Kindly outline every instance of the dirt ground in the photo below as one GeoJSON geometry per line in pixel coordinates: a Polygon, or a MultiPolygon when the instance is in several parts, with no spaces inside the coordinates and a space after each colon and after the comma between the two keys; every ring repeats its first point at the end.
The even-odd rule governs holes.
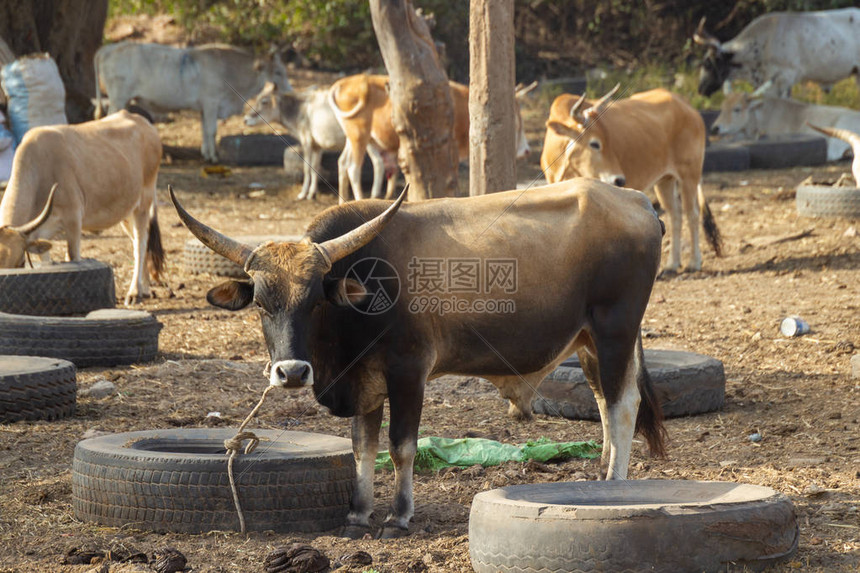
{"type": "MultiPolygon", "coordinates": [[[[796,507],[801,541],[796,555],[772,571],[856,572],[860,565],[860,381],[851,377],[850,357],[860,351],[860,221],[799,218],[796,214],[793,189],[809,174],[834,177],[850,168],[844,163],[825,167],[707,174],[704,188],[725,240],[725,256],[718,258],[705,246],[704,271],[657,281],[645,319],[646,348],[689,350],[722,359],[727,375],[726,404],[716,413],[668,420],[668,459],[651,459],[637,438],[629,478],[725,480],[768,486],[788,496],[796,507]],[[781,318],[797,314],[809,321],[811,334],[786,340],[778,331],[781,318]],[[810,233],[796,240],[777,241],[807,228],[810,233]],[[759,443],[747,439],[754,432],[763,436],[759,443]]],[[[196,216],[230,235],[299,233],[319,211],[336,203],[332,193],[324,193],[317,202],[297,202],[298,186],[284,184],[280,167],[234,168],[229,178],[203,177],[198,161],[178,161],[163,165],[159,179],[159,214],[173,295],[156,286],[156,297],[139,305],[163,322],[158,356],[153,363],[115,368],[89,368],[78,371],[79,390],[105,378],[115,383],[119,393],[104,399],[79,398],[76,417],[59,421],[0,425],[0,573],[85,572],[94,566],[60,564],[70,549],[122,549],[147,553],[167,544],[179,549],[197,573],[263,571],[262,561],[272,548],[298,540],[309,543],[333,559],[360,548],[373,556],[373,568],[381,572],[470,572],[467,531],[471,498],[482,490],[518,483],[597,479],[598,460],[577,460],[540,467],[511,463],[495,468],[419,473],[415,480],[416,512],[409,537],[398,540],[344,540],[334,531],[319,536],[218,532],[201,535],[160,534],[79,522],[72,513],[71,468],[74,446],[88,430],[108,432],[211,425],[238,426],[257,401],[266,383],[262,373],[267,358],[256,311],[227,312],[208,306],[203,295],[222,278],[190,274],[182,267],[183,245],[190,238],[169,203],[165,186],[172,183],[187,208],[196,216]],[[222,412],[220,422],[205,417],[212,411],[222,412]]],[[[538,415],[531,423],[516,422],[505,416],[507,405],[488,382],[447,376],[429,384],[421,427],[422,436],[480,436],[515,444],[545,436],[553,440],[601,440],[600,424],[538,415]]],[[[272,393],[251,428],[296,429],[349,437],[349,421],[332,417],[316,406],[309,391],[272,393]]],[[[119,293],[125,293],[131,274],[131,245],[118,228],[84,238],[83,254],[112,264],[119,293]]],[[[530,182],[536,173],[547,102],[537,97],[525,110],[534,154],[519,163],[520,181],[530,182]]],[[[176,121],[158,126],[167,145],[199,146],[199,124],[192,115],[181,115],[176,121]]],[[[376,524],[381,520],[392,493],[392,472],[376,472],[376,524]]],[[[219,136],[243,132],[240,117],[221,124],[219,136]]],[[[297,86],[332,78],[293,71],[297,86]]],[[[114,564],[109,571],[135,570],[114,564]]]]}

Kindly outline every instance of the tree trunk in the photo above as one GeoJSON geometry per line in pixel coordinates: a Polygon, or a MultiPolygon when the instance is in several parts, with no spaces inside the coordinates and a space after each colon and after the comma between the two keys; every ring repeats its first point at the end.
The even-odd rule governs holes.
{"type": "Polygon", "coordinates": [[[107,16],[108,0],[0,0],[0,35],[18,57],[34,53],[48,52],[56,62],[66,90],[66,115],[71,123],[92,120],[92,108],[91,99],[94,95],[95,83],[93,64],[94,54],[102,43],[104,26],[107,16]]]}
{"type": "Polygon", "coordinates": [[[514,29],[513,24],[514,0],[470,0],[470,83],[469,102],[470,124],[470,195],[478,195],[516,188],[516,160],[514,83],[515,78],[514,29]]]}
{"type": "Polygon", "coordinates": [[[458,150],[453,134],[453,105],[447,78],[439,63],[437,52],[425,21],[415,11],[410,0],[370,0],[371,16],[383,59],[390,77],[390,96],[392,103],[392,123],[400,139],[399,164],[410,186],[409,201],[444,196],[458,195],[458,150]]]}

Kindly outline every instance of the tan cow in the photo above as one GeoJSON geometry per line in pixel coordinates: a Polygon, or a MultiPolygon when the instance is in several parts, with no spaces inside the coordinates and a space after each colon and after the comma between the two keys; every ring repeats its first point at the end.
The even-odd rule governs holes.
{"type": "Polygon", "coordinates": [[[701,184],[705,145],[705,126],[700,114],[679,97],[663,89],[650,90],[611,103],[611,99],[617,87],[595,103],[582,96],[563,94],[557,97],[551,107],[541,160],[541,167],[549,183],[580,176],[596,178],[606,182],[643,191],[653,188],[662,206],[669,214],[671,255],[663,271],[674,272],[680,269],[681,247],[682,209],[686,219],[690,235],[691,255],[686,271],[701,270],[702,257],[699,245],[699,228],[700,212],[706,234],[717,255],[721,254],[719,233],[703,194],[701,184]]]}
{"type": "Polygon", "coordinates": [[[156,183],[162,149],[157,130],[147,119],[123,109],[100,120],[80,124],[37,127],[27,132],[15,156],[10,180],[0,206],[0,268],[23,267],[26,252],[40,254],[46,260],[50,244],[46,241],[62,233],[67,240],[69,261],[80,260],[81,231],[100,231],[120,223],[134,243],[135,268],[125,304],[150,295],[150,281],[144,267],[148,258],[153,276],[158,279],[163,268],[163,254],[156,214],[156,183]]]}
{"type": "MultiPolygon", "coordinates": [[[[399,138],[392,124],[392,108],[388,93],[388,76],[360,74],[340,79],[331,86],[330,95],[332,106],[347,138],[347,144],[339,160],[339,193],[341,202],[347,200],[350,183],[356,199],[363,199],[360,177],[362,164],[366,153],[374,148],[384,159],[388,181],[386,197],[391,198],[393,194],[397,161],[396,157],[399,146],[399,138]]],[[[454,110],[454,133],[460,161],[469,160],[469,134],[470,128],[468,87],[452,81],[450,86],[454,110]]],[[[516,157],[523,157],[529,153],[529,146],[525,136],[520,113],[517,107],[516,157]]],[[[381,197],[381,180],[375,176],[371,196],[375,198],[381,197]]],[[[536,87],[536,82],[527,87],[517,89],[516,96],[519,100],[536,87]]]]}

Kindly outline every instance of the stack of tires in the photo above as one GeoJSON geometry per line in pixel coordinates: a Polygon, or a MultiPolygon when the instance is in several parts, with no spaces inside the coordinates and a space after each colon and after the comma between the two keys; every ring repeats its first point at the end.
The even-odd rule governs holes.
{"type": "Polygon", "coordinates": [[[113,273],[111,267],[94,259],[23,269],[0,269],[0,422],[36,419],[54,419],[74,414],[75,407],[76,368],[120,365],[151,361],[157,353],[159,332],[162,326],[153,316],[143,311],[117,309],[113,273]]]}

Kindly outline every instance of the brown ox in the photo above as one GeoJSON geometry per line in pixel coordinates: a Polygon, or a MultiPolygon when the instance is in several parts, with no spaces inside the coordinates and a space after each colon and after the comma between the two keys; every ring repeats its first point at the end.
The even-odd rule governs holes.
{"type": "Polygon", "coordinates": [[[517,190],[461,199],[440,199],[401,204],[405,193],[395,202],[372,200],[331,207],[315,218],[301,242],[266,243],[256,248],[228,238],[192,218],[170,194],[184,224],[208,247],[243,266],[251,279],[225,282],[208,292],[208,302],[230,310],[257,306],[271,362],[271,386],[312,386],[317,400],[335,416],[352,417],[352,437],[358,479],[347,521],[347,536],[364,536],[374,504],[373,474],[385,398],[390,402],[390,450],[395,468],[395,489],[392,509],[384,524],[383,537],[403,535],[413,514],[412,471],[426,382],[445,373],[488,377],[511,402],[511,414],[530,417],[532,397],[544,377],[574,351],[578,353],[600,408],[604,435],[603,459],[609,479],[626,479],[634,430],[642,431],[654,453],[663,449],[662,415],[643,361],[639,328],[659,266],[662,226],[645,194],[591,180],[576,179],[522,193],[517,190]],[[438,264],[477,264],[484,282],[460,291],[461,284],[435,285],[438,264]],[[490,264],[505,265],[509,273],[493,275],[490,264]],[[455,286],[458,303],[443,311],[455,286]],[[501,283],[488,282],[491,276],[507,276],[501,283]]]}
{"type": "MultiPolygon", "coordinates": [[[[374,181],[371,196],[376,199],[382,196],[381,188],[382,182],[377,175],[378,156],[384,158],[388,180],[386,198],[393,197],[397,160],[396,156],[399,148],[399,137],[392,124],[392,109],[388,91],[388,76],[360,74],[340,79],[331,86],[330,93],[332,107],[347,138],[347,144],[339,160],[339,193],[341,202],[347,201],[350,183],[356,199],[362,199],[361,168],[365,155],[369,150],[374,161],[374,181]]],[[[469,138],[470,124],[468,87],[452,81],[450,85],[454,111],[454,138],[457,144],[459,161],[464,161],[469,159],[469,138]]],[[[523,157],[529,153],[529,146],[525,136],[520,111],[517,105],[516,126],[516,157],[523,157]]],[[[516,99],[521,99],[537,86],[536,82],[527,87],[516,89],[516,99]]]]}
{"type": "Polygon", "coordinates": [[[123,110],[99,120],[75,125],[37,127],[27,132],[15,155],[11,177],[0,206],[0,268],[23,267],[26,252],[39,253],[45,260],[51,244],[46,241],[61,233],[66,236],[68,260],[80,260],[81,231],[100,231],[120,223],[134,243],[134,272],[125,303],[150,295],[150,279],[144,268],[148,258],[153,276],[158,278],[162,270],[164,257],[156,214],[156,183],[162,148],[157,131],[144,117],[123,110]]]}
{"type": "Polygon", "coordinates": [[[696,271],[701,269],[702,257],[699,242],[700,208],[706,234],[717,255],[721,254],[719,233],[702,191],[701,182],[705,145],[705,126],[700,114],[677,96],[663,89],[650,90],[611,103],[616,88],[595,103],[582,96],[563,94],[557,97],[551,106],[540,164],[549,183],[577,176],[593,177],[613,184],[646,191],[653,187],[662,206],[669,214],[671,255],[663,270],[675,273],[680,267],[681,249],[682,209],[687,222],[691,245],[691,258],[685,270],[696,271]]]}

